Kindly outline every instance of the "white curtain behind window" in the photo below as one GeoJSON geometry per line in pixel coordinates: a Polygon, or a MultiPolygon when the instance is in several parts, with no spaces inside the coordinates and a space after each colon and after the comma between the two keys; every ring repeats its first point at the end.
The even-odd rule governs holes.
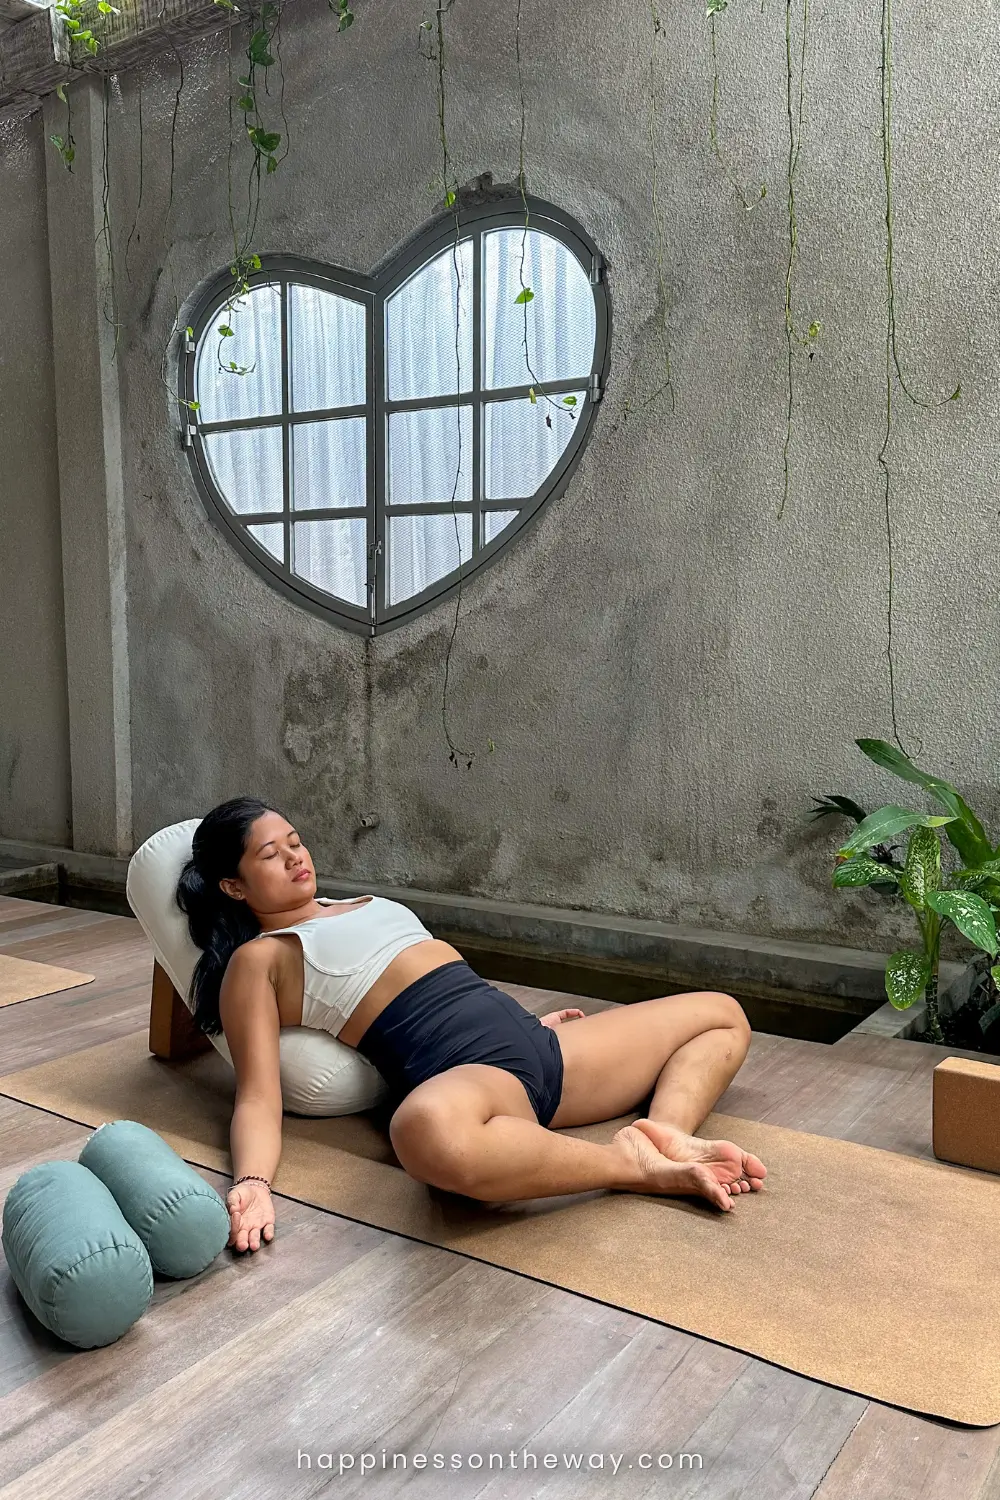
{"type": "MultiPolygon", "coordinates": [[[[582,412],[596,335],[596,308],[586,272],[564,244],[542,231],[510,226],[482,236],[482,389],[498,394],[483,409],[484,499],[518,502],[484,517],[483,544],[516,519],[521,505],[536,493],[568,445],[582,412]],[[574,409],[559,395],[501,399],[502,388],[579,378],[574,409]],[[515,301],[524,284],[535,294],[526,305],[515,301]]],[[[386,456],[388,598],[394,604],[419,593],[471,557],[472,529],[470,514],[392,515],[397,504],[444,505],[472,500],[472,407],[463,403],[391,413],[387,417],[386,456]]],[[[290,479],[295,573],[336,597],[365,607],[368,536],[363,518],[310,520],[309,509],[365,505],[368,417],[325,417],[290,427],[290,479]]],[[[472,385],[473,240],[440,252],[387,299],[385,307],[385,382],[388,401],[469,393],[472,385]]],[[[254,287],[230,316],[234,337],[221,339],[213,331],[226,315],[221,313],[201,339],[196,368],[201,422],[229,421],[281,413],[280,291],[274,285],[254,287]],[[225,362],[253,368],[245,375],[219,373],[217,350],[225,362]]],[[[365,403],[366,310],[361,302],[310,285],[288,283],[289,402],[295,414],[365,403]]],[[[286,567],[283,554],[281,429],[277,426],[205,434],[205,447],[215,482],[235,513],[274,512],[275,520],[248,529],[286,567]]]]}

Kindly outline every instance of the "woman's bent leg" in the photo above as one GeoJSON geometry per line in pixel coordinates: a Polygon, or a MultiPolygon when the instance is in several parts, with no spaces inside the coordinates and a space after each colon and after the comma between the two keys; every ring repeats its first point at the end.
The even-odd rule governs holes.
{"type": "MultiPolygon", "coordinates": [[[[708,1165],[697,1161],[672,1161],[637,1130],[628,1126],[605,1145],[558,1134],[538,1124],[524,1085],[513,1074],[491,1065],[469,1064],[448,1069],[414,1088],[398,1106],[390,1122],[390,1137],[400,1164],[416,1180],[487,1202],[501,1202],[604,1189],[669,1194],[698,1194],[726,1210],[732,1206],[727,1184],[708,1165]]],[[[740,1175],[738,1166],[729,1180],[740,1175]]]]}
{"type": "Polygon", "coordinates": [[[732,996],[721,992],[692,992],[618,1006],[556,1027],[564,1064],[562,1096],[550,1124],[552,1130],[616,1118],[637,1108],[654,1092],[650,1118],[666,1119],[685,1131],[695,1130],[739,1070],[749,1047],[752,1032],[740,1005],[732,996]]]}

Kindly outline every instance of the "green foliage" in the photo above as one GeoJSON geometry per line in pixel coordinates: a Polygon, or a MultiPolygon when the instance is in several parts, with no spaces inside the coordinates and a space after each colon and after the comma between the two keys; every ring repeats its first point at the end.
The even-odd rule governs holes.
{"type": "Polygon", "coordinates": [[[898,1009],[906,1009],[916,1002],[924,992],[931,976],[931,964],[926,956],[906,950],[899,950],[891,955],[886,966],[885,985],[887,995],[892,1005],[898,1009]]]}
{"type": "MultiPolygon", "coordinates": [[[[869,814],[848,798],[832,796],[815,806],[813,818],[840,812],[854,818],[858,825],[853,835],[838,848],[833,876],[834,888],[864,887],[892,879],[915,914],[921,937],[921,951],[900,950],[891,956],[886,969],[886,994],[896,1008],[905,1009],[925,995],[931,1040],[943,1042],[937,1006],[940,934],[942,923],[949,920],[961,935],[993,959],[999,954],[996,914],[1000,907],[1000,849],[993,849],[978,819],[953,785],[916,767],[909,757],[883,740],[859,739],[854,743],[878,766],[923,789],[948,810],[944,815],[927,814],[890,803],[869,814]],[[903,866],[889,868],[884,861],[885,840],[911,830],[903,866]],[[940,828],[967,863],[946,880],[942,867],[940,828]],[[876,848],[884,852],[882,861],[872,856],[876,848]]],[[[981,1012],[980,1023],[983,1031],[1000,1015],[1000,1002],[981,1012]]],[[[1000,963],[990,968],[995,990],[1000,988],[1000,963]]]]}
{"type": "Polygon", "coordinates": [[[971,865],[978,865],[995,853],[1000,853],[1000,846],[995,850],[991,847],[980,822],[953,786],[944,780],[922,771],[914,765],[908,756],[885,741],[876,739],[858,739],[855,743],[874,763],[905,780],[921,786],[951,813],[956,825],[949,830],[948,837],[964,860],[971,865]]]}
{"type": "Polygon", "coordinates": [[[54,133],[49,136],[50,141],[55,145],[60,154],[67,169],[72,171],[72,164],[75,157],[75,144],[72,134],[63,135],[54,133]]]}

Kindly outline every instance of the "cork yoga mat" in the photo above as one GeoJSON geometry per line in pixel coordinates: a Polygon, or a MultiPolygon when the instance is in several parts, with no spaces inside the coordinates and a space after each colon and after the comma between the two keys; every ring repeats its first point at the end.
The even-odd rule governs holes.
{"type": "Polygon", "coordinates": [[[11,955],[0,953],[0,1007],[28,999],[35,998],[94,981],[94,975],[15,957],[11,955]]]}
{"type": "MultiPolygon", "coordinates": [[[[1000,1261],[996,1254],[996,1226],[1000,1219],[1000,1177],[713,1112],[700,1133],[733,1139],[759,1155],[769,1169],[765,1189],[741,1196],[728,1214],[696,1199],[604,1191],[488,1205],[422,1185],[402,1171],[391,1148],[384,1111],[321,1120],[286,1114],[274,1191],[349,1218],[490,1263],[724,1344],[807,1376],[889,1404],[975,1426],[1000,1423],[1000,1261]]],[[[172,1065],[149,1054],[145,1031],[0,1077],[0,1093],[89,1126],[122,1117],[143,1122],[193,1164],[228,1173],[233,1072],[215,1051],[172,1065]]],[[[566,1132],[602,1143],[635,1115],[566,1132]]],[[[275,1245],[281,1247],[280,1200],[275,1245]]]]}

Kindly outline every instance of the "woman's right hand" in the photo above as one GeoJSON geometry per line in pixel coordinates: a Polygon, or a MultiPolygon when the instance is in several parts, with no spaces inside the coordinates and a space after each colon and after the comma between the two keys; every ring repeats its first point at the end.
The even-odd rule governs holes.
{"type": "Polygon", "coordinates": [[[230,1188],[226,1201],[230,1216],[230,1232],[228,1246],[240,1251],[259,1249],[262,1236],[265,1242],[273,1240],[275,1229],[275,1213],[270,1192],[266,1185],[253,1179],[230,1188]]]}

